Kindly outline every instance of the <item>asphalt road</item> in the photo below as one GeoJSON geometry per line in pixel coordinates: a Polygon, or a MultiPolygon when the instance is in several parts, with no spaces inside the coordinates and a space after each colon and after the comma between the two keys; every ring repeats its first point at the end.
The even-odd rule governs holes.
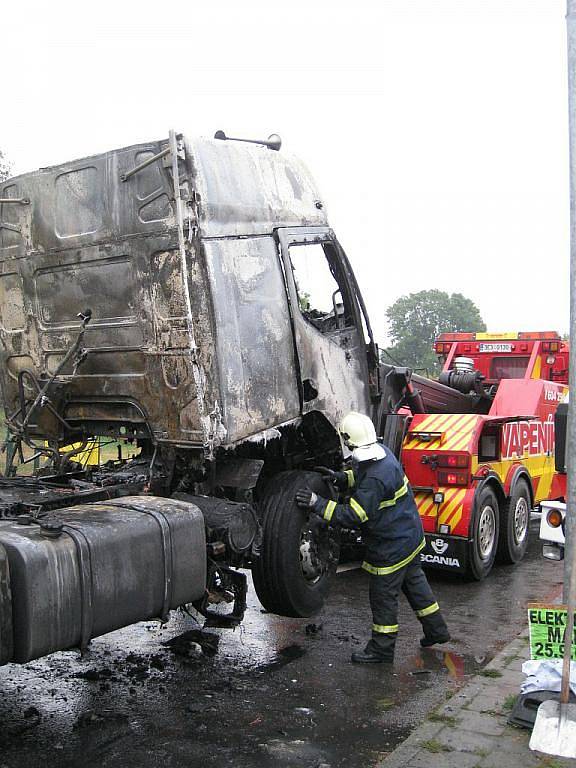
{"type": "Polygon", "coordinates": [[[326,610],[311,622],[263,614],[252,591],[245,623],[237,630],[208,630],[220,638],[218,651],[212,656],[201,653],[195,643],[181,641],[173,649],[164,643],[198,627],[190,617],[176,614],[167,626],[146,622],[94,641],[84,658],[75,652],[60,653],[22,667],[0,667],[0,768],[89,768],[93,766],[130,768],[234,766],[240,768],[343,766],[369,768],[395,746],[439,703],[476,672],[525,626],[527,601],[544,599],[559,589],[563,565],[542,560],[535,530],[526,559],[517,567],[498,567],[484,583],[467,583],[453,575],[433,574],[429,578],[451,628],[453,640],[440,650],[419,650],[420,628],[406,603],[402,602],[396,662],[393,668],[351,665],[350,651],[363,646],[371,622],[367,597],[367,575],[357,569],[338,574],[326,610]]]}

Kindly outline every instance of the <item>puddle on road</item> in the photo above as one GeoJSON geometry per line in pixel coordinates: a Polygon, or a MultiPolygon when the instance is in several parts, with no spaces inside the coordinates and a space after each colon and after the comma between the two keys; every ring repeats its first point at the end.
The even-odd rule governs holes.
{"type": "Polygon", "coordinates": [[[477,673],[489,659],[484,656],[475,657],[468,654],[462,655],[453,651],[445,650],[427,649],[409,658],[399,666],[401,670],[410,670],[410,675],[428,674],[434,672],[446,671],[451,679],[459,680],[477,673]]]}
{"type": "Polygon", "coordinates": [[[261,672],[265,672],[281,668],[294,661],[303,657],[307,651],[301,646],[297,644],[293,644],[278,651],[277,656],[267,663],[256,666],[254,671],[261,672]]]}
{"type": "Polygon", "coordinates": [[[325,753],[320,746],[307,740],[299,739],[294,740],[274,739],[262,746],[263,751],[273,758],[275,764],[279,766],[312,766],[329,765],[330,756],[325,753]]]}

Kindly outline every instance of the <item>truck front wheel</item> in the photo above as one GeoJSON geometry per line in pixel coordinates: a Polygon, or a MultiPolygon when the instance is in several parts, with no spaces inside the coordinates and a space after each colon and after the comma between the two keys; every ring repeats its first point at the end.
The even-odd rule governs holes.
{"type": "Polygon", "coordinates": [[[519,562],[524,556],[528,545],[531,504],[531,495],[526,479],[519,479],[516,483],[511,495],[502,511],[502,521],[497,554],[499,562],[511,564],[519,562]]]}
{"type": "Polygon", "coordinates": [[[253,580],[257,595],[264,608],[270,612],[289,617],[310,617],[322,609],[329,587],[330,579],[336,569],[339,553],[338,536],[336,530],[328,526],[317,516],[299,508],[295,502],[296,491],[304,486],[325,497],[328,495],[325,481],[316,472],[290,471],[277,474],[270,482],[260,501],[263,527],[263,537],[260,556],[255,562],[253,568],[253,580]]]}
{"type": "Polygon", "coordinates": [[[472,519],[471,541],[469,542],[468,563],[468,575],[475,580],[482,580],[488,575],[493,566],[497,551],[500,514],[498,500],[493,490],[489,487],[484,487],[480,492],[475,507],[472,519]]]}

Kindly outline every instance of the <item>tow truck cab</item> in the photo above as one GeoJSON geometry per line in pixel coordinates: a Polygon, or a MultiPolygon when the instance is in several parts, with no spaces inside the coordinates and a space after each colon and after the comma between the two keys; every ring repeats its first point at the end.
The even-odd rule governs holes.
{"type": "Polygon", "coordinates": [[[425,531],[427,545],[421,557],[426,565],[464,572],[477,579],[485,578],[496,561],[514,563],[522,558],[527,548],[531,510],[545,500],[563,500],[566,494],[566,475],[557,469],[554,458],[555,416],[558,406],[567,396],[569,348],[556,332],[496,334],[478,333],[445,333],[436,338],[434,346],[443,363],[439,383],[465,396],[458,401],[458,413],[454,412],[454,399],[450,399],[450,411],[414,414],[403,442],[402,459],[413,489],[425,531]]]}
{"type": "Polygon", "coordinates": [[[440,333],[433,346],[443,363],[443,375],[459,367],[454,364],[457,358],[466,357],[472,361],[474,370],[478,371],[484,378],[486,385],[497,385],[504,379],[541,379],[568,384],[569,345],[555,331],[541,332],[497,333],[440,333]]]}
{"type": "MultiPolygon", "coordinates": [[[[541,514],[539,535],[542,542],[542,553],[544,558],[551,560],[563,560],[565,547],[566,507],[565,501],[546,501],[541,504],[541,514]]],[[[566,476],[566,455],[568,408],[568,402],[564,402],[559,405],[555,415],[555,463],[557,472],[566,476]]]]}

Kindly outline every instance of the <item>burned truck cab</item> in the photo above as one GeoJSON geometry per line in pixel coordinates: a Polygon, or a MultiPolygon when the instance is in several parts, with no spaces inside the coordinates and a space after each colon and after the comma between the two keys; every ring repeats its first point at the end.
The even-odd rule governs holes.
{"type": "Polygon", "coordinates": [[[27,428],[39,437],[60,442],[88,435],[150,439],[154,445],[203,449],[226,448],[316,410],[332,424],[350,407],[366,412],[370,406],[366,349],[357,293],[348,262],[327,223],[324,204],[301,162],[265,146],[218,140],[193,140],[173,136],[173,152],[165,141],[139,145],[17,177],[3,184],[0,214],[0,320],[3,390],[9,416],[34,395],[36,385],[59,371],[51,387],[52,409],[37,409],[27,428]],[[86,308],[92,312],[82,340],[81,359],[57,370],[77,337],[86,308]]]}
{"type": "MultiPolygon", "coordinates": [[[[217,582],[237,595],[242,613],[242,585],[233,568],[251,566],[256,588],[265,608],[287,615],[309,615],[320,608],[339,554],[333,531],[317,531],[293,503],[294,487],[323,482],[311,469],[319,463],[335,464],[342,457],[337,422],[350,410],[373,414],[380,395],[378,359],[366,311],[348,260],[327,221],[325,205],[304,165],[279,149],[278,142],[243,142],[227,139],[221,131],[212,139],[189,139],[172,131],[168,139],[135,145],[18,176],[0,184],[0,373],[7,424],[5,494],[0,500],[0,553],[16,558],[19,515],[31,517],[34,534],[22,537],[46,549],[45,523],[57,517],[61,535],[73,540],[71,514],[80,528],[94,526],[94,518],[130,517],[118,499],[144,497],[158,524],[146,535],[169,538],[170,524],[189,504],[191,521],[202,511],[206,537],[191,536],[190,558],[204,561],[201,591],[205,598],[217,582]],[[171,496],[177,508],[165,515],[165,500],[171,496]]],[[[73,589],[82,591],[82,552],[79,547],[73,589]]],[[[208,611],[196,583],[184,597],[208,611]]],[[[15,590],[11,612],[15,616],[29,597],[15,590]]],[[[148,604],[139,618],[147,618],[157,610],[148,604]]]]}

